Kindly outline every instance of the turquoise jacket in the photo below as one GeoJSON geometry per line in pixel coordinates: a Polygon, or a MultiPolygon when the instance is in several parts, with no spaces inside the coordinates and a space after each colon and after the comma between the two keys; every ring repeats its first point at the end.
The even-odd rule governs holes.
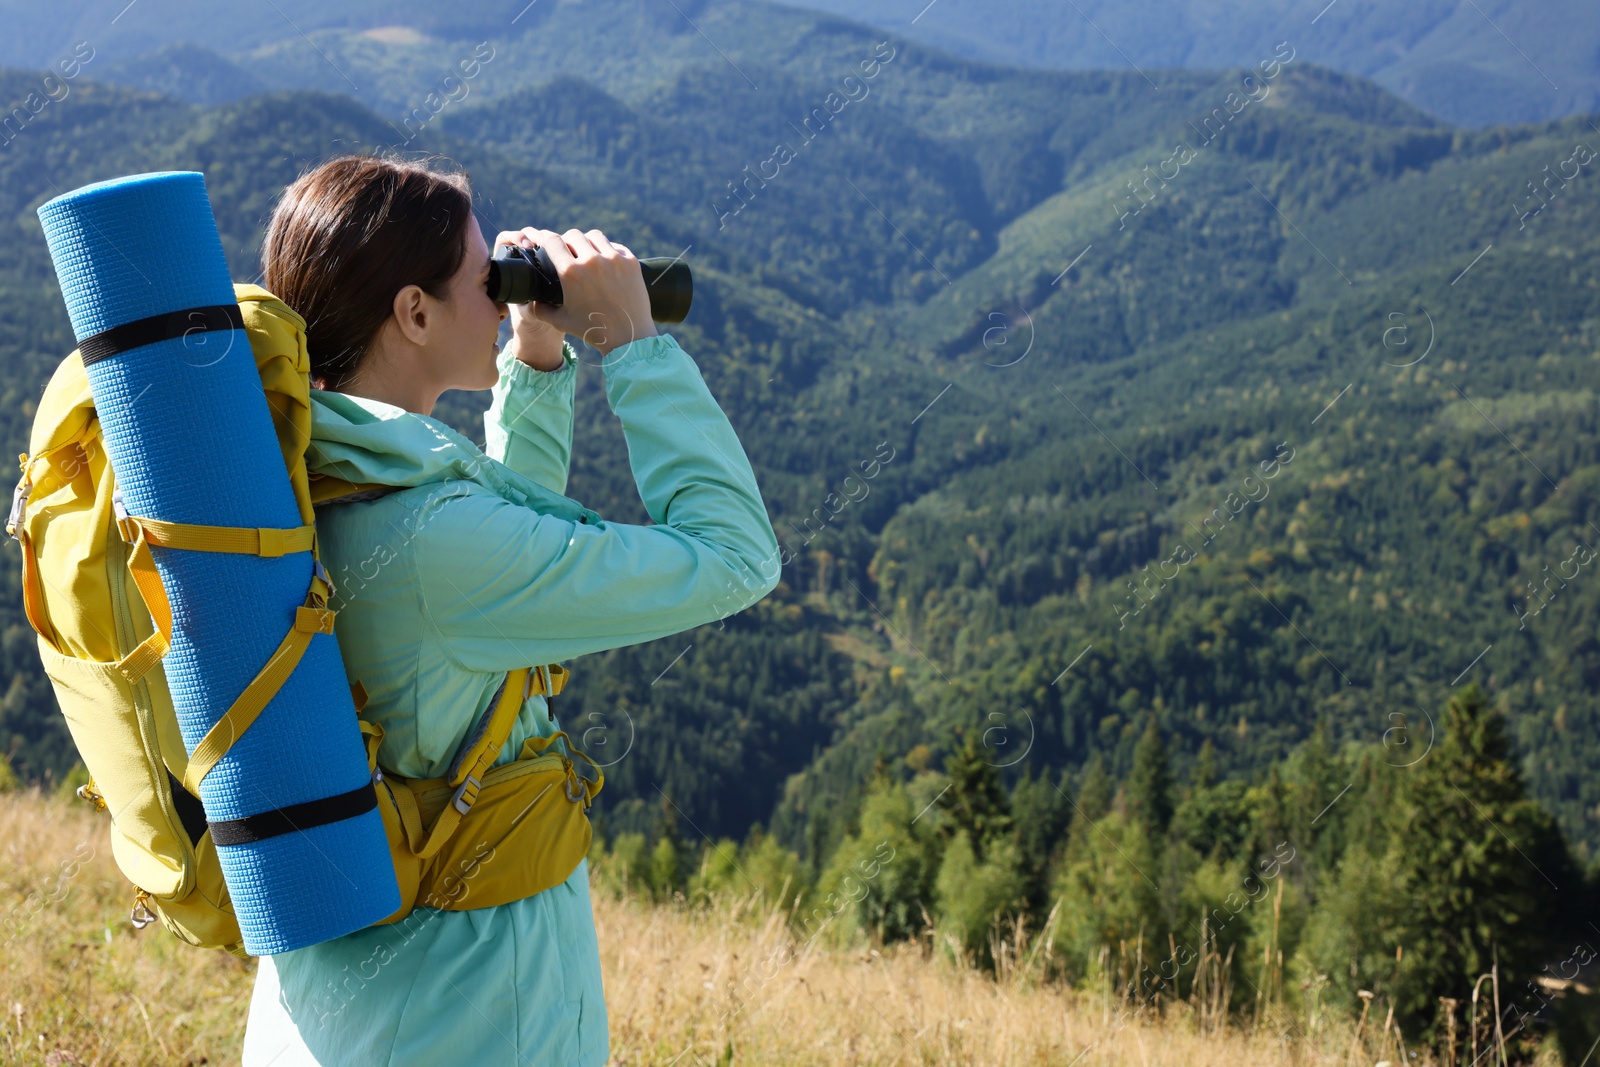
{"type": "MultiPolygon", "coordinates": [[[[746,608],[775,587],[779,571],[778,546],[744,450],[690,358],[668,334],[618,347],[602,364],[607,398],[625,433],[634,480],[654,526],[609,523],[564,496],[571,453],[576,366],[569,344],[563,369],[538,373],[504,353],[486,424],[487,454],[439,421],[375,401],[315,391],[311,467],[357,482],[404,486],[375,499],[323,507],[316,518],[321,552],[336,584],[337,630],[347,673],[370,693],[367,715],[384,725],[381,765],[403,776],[440,777],[509,669],[562,661],[687,630],[746,608]]],[[[245,1040],[245,1067],[304,1065],[601,1065],[610,1052],[586,862],[565,883],[513,904],[461,912],[419,909],[407,920],[260,960],[245,1040]]],[[[528,698],[499,762],[510,760],[526,736],[560,730],[541,695],[528,698]]],[[[619,754],[596,751],[601,764],[619,754]]]]}

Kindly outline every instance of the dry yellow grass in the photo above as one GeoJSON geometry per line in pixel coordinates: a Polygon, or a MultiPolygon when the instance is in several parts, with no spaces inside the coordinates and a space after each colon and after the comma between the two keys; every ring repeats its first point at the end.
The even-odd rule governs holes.
{"type": "Polygon", "coordinates": [[[889,951],[805,951],[776,923],[761,927],[623,902],[605,903],[602,936],[614,1064],[721,1063],[731,1046],[734,1064],[1127,1065],[1186,1067],[1293,1063],[1322,1057],[1306,1048],[1241,1034],[1199,1035],[1183,1022],[1129,1019],[1057,987],[1002,983],[903,946],[889,951]]]}
{"type": "Polygon", "coordinates": [[[0,1017],[0,1059],[9,1064],[222,1064],[236,1062],[254,966],[222,952],[203,952],[182,944],[158,926],[135,932],[127,920],[133,893],[110,857],[105,820],[85,806],[25,792],[0,796],[0,1017]]]}
{"type": "MultiPolygon", "coordinates": [[[[1160,1020],[1119,1017],[1090,996],[1015,981],[1002,983],[906,947],[887,952],[807,949],[797,944],[777,916],[745,914],[737,901],[707,910],[657,906],[600,892],[595,899],[609,1008],[614,1065],[723,1064],[762,1064],[807,1065],[1018,1064],[1228,1067],[1306,1062],[1333,1065],[1374,1062],[1373,1053],[1351,1058],[1347,1028],[1283,1040],[1275,1032],[1199,1034],[1183,1015],[1160,1020]]],[[[98,1065],[237,1063],[254,963],[181,945],[158,926],[135,932],[126,921],[132,893],[109,857],[102,819],[81,806],[27,792],[0,797],[0,1060],[7,1064],[98,1065]]]]}

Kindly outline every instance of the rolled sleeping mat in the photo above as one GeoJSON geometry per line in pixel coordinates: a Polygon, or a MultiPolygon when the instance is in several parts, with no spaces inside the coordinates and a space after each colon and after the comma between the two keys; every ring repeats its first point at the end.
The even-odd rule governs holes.
{"type": "MultiPolygon", "coordinates": [[[[141,518],[224,527],[294,528],[302,525],[200,172],[141,174],[83,187],[46,202],[38,212],[84,362],[110,460],[127,513],[141,518]]],[[[317,633],[281,688],[200,783],[200,796],[212,833],[216,848],[247,952],[265,956],[328,940],[376,923],[401,906],[397,882],[338,645],[332,633],[317,633]]],[[[173,610],[172,646],[162,662],[185,744],[190,753],[274,654],[306,600],[315,564],[307,550],[274,557],[154,547],[151,552],[173,610]]]]}

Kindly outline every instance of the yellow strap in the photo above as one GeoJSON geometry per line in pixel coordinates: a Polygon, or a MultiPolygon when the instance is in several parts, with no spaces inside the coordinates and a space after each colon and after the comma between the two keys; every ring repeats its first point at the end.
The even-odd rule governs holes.
{"type": "Polygon", "coordinates": [[[117,668],[131,684],[135,684],[149,672],[169,651],[173,620],[170,602],[155,566],[149,546],[141,532],[128,561],[128,568],[143,598],[152,618],[153,632],[117,664],[117,668]]]}
{"type": "Polygon", "coordinates": [[[456,793],[446,805],[423,841],[421,817],[407,789],[392,789],[412,853],[423,860],[433,857],[453,835],[462,819],[476,801],[484,777],[508,739],[525,698],[529,668],[522,668],[508,673],[499,699],[483,732],[465,752],[455,775],[447,783],[456,787],[456,793]]]}
{"type": "MultiPolygon", "coordinates": [[[[315,528],[308,526],[291,529],[258,528],[254,529],[189,525],[129,516],[116,520],[123,537],[135,544],[127,565],[152,617],[153,633],[116,665],[131,685],[143,678],[171,649],[172,609],[149,548],[153,544],[169,548],[277,557],[289,553],[315,550],[315,528]]],[[[332,591],[319,575],[312,580],[311,601],[318,609],[325,605],[332,591]]]]}
{"type": "Polygon", "coordinates": [[[314,560],[314,571],[308,595],[309,606],[320,608],[325,607],[334,594],[334,588],[330,581],[324,579],[325,572],[320,565],[320,561],[314,560]]]}
{"type": "Polygon", "coordinates": [[[49,619],[37,559],[26,528],[19,525],[13,535],[20,545],[22,556],[22,583],[25,614],[33,628],[58,652],[62,651],[59,639],[49,619]]]}
{"type": "Polygon", "coordinates": [[[531,669],[527,684],[529,694],[551,696],[559,695],[564,689],[570,677],[570,671],[561,665],[552,664],[547,666],[537,666],[531,669]]]}
{"type": "MultiPolygon", "coordinates": [[[[485,773],[509,735],[509,727],[501,724],[513,722],[523,700],[517,679],[525,672],[511,672],[485,736],[487,742],[474,748],[477,752],[471,771],[461,777],[456,796],[445,806],[431,828],[425,828],[414,792],[402,780],[388,787],[410,851],[420,860],[434,857],[457,830],[476,800],[485,773]],[[498,744],[490,744],[496,739],[489,736],[491,730],[498,731],[498,744]],[[514,713],[502,718],[508,708],[514,713]]],[[[524,755],[542,753],[559,739],[565,741],[568,752],[594,769],[593,779],[574,775],[567,785],[567,798],[574,802],[582,801],[587,809],[604,784],[603,770],[588,756],[575,748],[564,731],[546,737],[530,736],[524,740],[524,755]]],[[[381,729],[372,726],[370,732],[381,736],[381,729]]],[[[525,676],[522,685],[530,684],[525,676]]]]}
{"type": "MultiPolygon", "coordinates": [[[[524,741],[524,748],[537,755],[542,753],[559,739],[564,741],[568,756],[579,758],[594,769],[595,778],[580,778],[584,785],[586,807],[590,804],[604,785],[603,769],[585,753],[578,749],[563,730],[547,736],[529,736],[524,741]]],[[[569,800],[575,798],[569,792],[569,800]]]]}
{"type": "MultiPolygon", "coordinates": [[[[422,827],[421,814],[417,809],[415,799],[407,789],[392,790],[402,823],[406,829],[412,853],[418,858],[426,860],[436,855],[457,829],[463,814],[453,801],[445,806],[425,840],[422,839],[422,827]]],[[[472,793],[472,801],[476,799],[475,789],[472,793]]]]}
{"type": "Polygon", "coordinates": [[[448,781],[451,786],[459,786],[469,778],[480,779],[496,758],[508,739],[525,698],[529,668],[522,668],[508,673],[498,702],[492,712],[486,728],[460,760],[457,771],[448,781]]]}
{"type": "Polygon", "coordinates": [[[437,832],[440,824],[444,823],[446,815],[455,814],[455,809],[448,805],[436,824],[434,840],[430,840],[426,833],[414,793],[403,781],[393,786],[385,779],[385,784],[395,805],[397,815],[407,838],[407,842],[413,854],[425,858],[436,854],[454,830],[460,819],[458,814],[448,827],[448,831],[440,836],[437,832]]]}
{"type": "Polygon", "coordinates": [[[356,680],[350,687],[353,704],[358,714],[363,711],[370,699],[369,694],[361,680],[356,680]]]}
{"type": "Polygon", "coordinates": [[[200,782],[235,742],[253,723],[294,670],[315,633],[333,633],[335,612],[327,608],[302,606],[297,609],[295,625],[285,637],[266,664],[225,713],[212,727],[191,754],[184,774],[183,785],[193,794],[198,795],[200,782]]]}
{"type": "Polygon", "coordinates": [[[271,558],[312,550],[315,545],[315,527],[310,525],[287,529],[273,528],[238,528],[177,523],[131,516],[116,520],[125,540],[132,542],[142,536],[149,543],[159,547],[189,550],[254,555],[271,558]]]}
{"type": "MultiPolygon", "coordinates": [[[[150,612],[154,632],[116,665],[131,685],[146,675],[170,650],[173,619],[171,605],[154,562],[151,545],[168,548],[274,557],[315,550],[315,530],[312,525],[289,529],[220,527],[177,523],[124,515],[116,520],[123,537],[134,544],[127,566],[150,612]]],[[[182,783],[189,792],[198,796],[200,782],[259,715],[295,669],[314,635],[333,632],[335,612],[325,606],[332,592],[318,565],[311,581],[306,604],[297,608],[294,625],[257,675],[197,745],[186,766],[182,783]]]]}

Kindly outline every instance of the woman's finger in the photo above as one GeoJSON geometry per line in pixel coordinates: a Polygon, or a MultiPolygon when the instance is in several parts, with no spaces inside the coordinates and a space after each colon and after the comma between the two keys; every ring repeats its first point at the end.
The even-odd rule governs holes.
{"type": "Polygon", "coordinates": [[[562,236],[554,232],[530,227],[526,232],[531,232],[534,242],[544,250],[559,273],[561,268],[574,262],[574,258],[562,236]]]}
{"type": "Polygon", "coordinates": [[[599,252],[585,234],[575,227],[564,232],[561,236],[568,246],[575,260],[580,261],[599,256],[599,252]]]}
{"type": "Polygon", "coordinates": [[[586,232],[586,236],[598,251],[603,255],[614,254],[615,248],[600,230],[592,229],[586,232]]]}
{"type": "Polygon", "coordinates": [[[621,255],[625,258],[633,259],[637,258],[628,247],[622,244],[613,242],[612,247],[621,255]]]}
{"type": "Polygon", "coordinates": [[[568,332],[569,324],[563,308],[554,308],[542,303],[535,302],[525,305],[529,310],[529,314],[538,321],[563,333],[568,332]]]}

